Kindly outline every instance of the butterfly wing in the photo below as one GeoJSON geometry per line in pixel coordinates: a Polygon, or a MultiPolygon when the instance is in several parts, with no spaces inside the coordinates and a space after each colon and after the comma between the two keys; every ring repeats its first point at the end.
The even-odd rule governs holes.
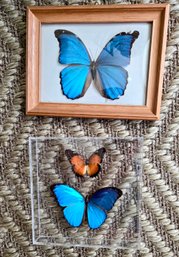
{"type": "Polygon", "coordinates": [[[113,100],[117,99],[124,94],[125,89],[128,82],[128,75],[127,71],[123,68],[130,63],[131,49],[134,42],[139,35],[139,31],[134,31],[132,34],[128,33],[122,33],[118,34],[111,39],[106,45],[103,49],[98,58],[96,62],[96,69],[95,84],[97,88],[103,97],[113,100]]]}
{"type": "Polygon", "coordinates": [[[101,165],[104,155],[106,151],[105,148],[101,148],[99,149],[90,156],[88,164],[87,174],[92,177],[93,176],[97,175],[101,169],[101,165]]]}
{"type": "Polygon", "coordinates": [[[80,64],[78,65],[90,65],[91,61],[91,59],[85,46],[81,39],[79,38],[73,33],[67,30],[56,30],[55,33],[55,35],[59,43],[60,52],[59,53],[59,62],[62,64],[69,65],[73,64],[74,65],[80,64]]]}
{"type": "Polygon", "coordinates": [[[60,75],[62,91],[64,95],[68,98],[73,100],[79,98],[83,96],[87,90],[90,84],[92,79],[91,77],[91,73],[90,69],[91,59],[85,46],[83,42],[73,33],[69,31],[65,30],[56,30],[55,35],[59,43],[60,52],[59,53],[59,63],[63,64],[68,66],[61,71],[60,75]]]}
{"type": "Polygon", "coordinates": [[[89,66],[81,65],[70,65],[62,70],[60,74],[60,78],[62,90],[63,94],[68,98],[72,100],[77,99],[83,96],[86,92],[92,80],[91,76],[91,72],[89,66]]]}
{"type": "Polygon", "coordinates": [[[111,210],[118,198],[122,195],[122,191],[120,189],[113,187],[106,187],[95,192],[89,200],[87,206],[87,213],[88,223],[90,228],[95,229],[99,228],[105,221],[107,217],[107,211],[111,210]]]}
{"type": "Polygon", "coordinates": [[[126,88],[126,86],[128,82],[128,72],[123,68],[119,66],[104,66],[101,65],[96,68],[96,70],[95,85],[102,96],[108,99],[114,100],[119,98],[120,96],[124,95],[124,92],[126,88]]]}
{"type": "Polygon", "coordinates": [[[61,184],[57,184],[53,186],[52,185],[52,190],[57,200],[59,205],[62,207],[64,207],[63,214],[64,212],[64,216],[67,221],[71,226],[76,227],[80,226],[82,222],[85,210],[85,200],[84,198],[78,191],[71,187],[67,185],[61,184]]]}
{"type": "Polygon", "coordinates": [[[139,36],[139,32],[138,31],[134,31],[132,34],[123,32],[116,35],[107,43],[101,52],[96,62],[97,62],[98,65],[111,66],[121,66],[123,67],[129,65],[130,61],[131,53],[131,49],[134,42],[138,37],[139,36]]]}
{"type": "Polygon", "coordinates": [[[65,153],[68,159],[72,166],[72,169],[76,175],[80,176],[84,176],[86,173],[86,163],[84,157],[75,152],[70,150],[71,149],[69,149],[65,151],[65,153]]]}
{"type": "Polygon", "coordinates": [[[100,227],[105,221],[107,217],[107,215],[105,211],[94,204],[92,203],[94,202],[89,202],[87,205],[87,214],[88,224],[91,229],[96,229],[100,227]]]}

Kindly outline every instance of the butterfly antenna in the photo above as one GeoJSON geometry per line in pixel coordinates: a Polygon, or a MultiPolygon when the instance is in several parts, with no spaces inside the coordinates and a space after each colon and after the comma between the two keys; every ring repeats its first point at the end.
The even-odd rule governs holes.
{"type": "Polygon", "coordinates": [[[101,52],[106,45],[108,41],[109,43],[110,38],[109,35],[107,40],[105,36],[103,36],[103,38],[102,42],[105,42],[103,46],[102,45],[98,43],[97,46],[95,54],[95,58],[96,56],[95,61],[96,61],[101,52]],[[98,51],[99,53],[97,57],[97,55],[98,51]],[[101,48],[101,51],[98,50],[101,48]]]}
{"type": "Polygon", "coordinates": [[[96,61],[98,57],[97,58],[97,54],[99,47],[99,43],[98,46],[96,49],[94,57],[96,58],[92,58],[96,61]]]}
{"type": "Polygon", "coordinates": [[[91,49],[88,49],[88,51],[90,55],[92,61],[94,61],[94,57],[92,52],[91,49]]]}
{"type": "MultiPolygon", "coordinates": [[[[97,46],[95,53],[95,62],[98,58],[98,57],[100,54],[103,48],[105,47],[106,43],[104,44],[105,45],[101,47],[101,44],[98,43],[97,46]],[[100,47],[101,49],[99,52],[100,47]],[[98,56],[97,54],[98,52],[98,56]]],[[[103,42],[106,42],[106,41],[103,40],[103,42]]],[[[102,38],[105,39],[105,37],[102,38]]]]}

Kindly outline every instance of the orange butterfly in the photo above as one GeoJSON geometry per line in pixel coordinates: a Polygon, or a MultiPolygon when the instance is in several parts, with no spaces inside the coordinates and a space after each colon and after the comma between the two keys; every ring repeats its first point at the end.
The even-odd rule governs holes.
{"type": "Polygon", "coordinates": [[[104,155],[106,151],[105,148],[100,148],[91,155],[88,160],[84,160],[86,159],[81,155],[69,149],[65,151],[65,153],[68,159],[72,166],[72,169],[76,175],[81,176],[88,175],[91,177],[92,177],[98,174],[101,169],[101,165],[104,155]]]}

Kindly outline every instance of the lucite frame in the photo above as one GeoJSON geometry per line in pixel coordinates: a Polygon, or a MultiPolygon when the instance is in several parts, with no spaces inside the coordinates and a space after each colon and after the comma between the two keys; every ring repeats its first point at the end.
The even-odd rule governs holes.
{"type": "Polygon", "coordinates": [[[39,245],[47,245],[93,247],[128,249],[132,248],[136,249],[140,249],[140,213],[141,191],[142,152],[142,138],[92,138],[88,137],[80,138],[40,137],[30,137],[29,142],[30,174],[31,186],[32,214],[32,225],[33,243],[39,245]],[[97,190],[101,188],[112,186],[116,187],[122,190],[123,196],[117,201],[112,209],[108,212],[106,221],[99,229],[95,230],[90,229],[85,219],[79,228],[71,227],[64,218],[62,209],[57,203],[50,189],[52,184],[61,183],[67,184],[73,187],[85,196],[89,196],[97,190]],[[87,158],[90,154],[100,147],[105,147],[106,153],[102,165],[102,169],[97,176],[92,178],[87,176],[81,178],[76,176],[72,171],[72,167],[64,153],[67,148],[78,152],[87,158]]]}

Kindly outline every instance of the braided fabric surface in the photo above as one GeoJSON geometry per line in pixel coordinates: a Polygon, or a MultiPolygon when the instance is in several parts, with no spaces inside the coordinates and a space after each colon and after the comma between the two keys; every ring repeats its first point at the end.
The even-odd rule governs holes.
{"type": "MultiPolygon", "coordinates": [[[[32,5],[109,4],[134,3],[156,3],[165,1],[145,0],[141,1],[97,0],[0,0],[0,129],[0,256],[5,257],[78,257],[93,256],[130,257],[134,256],[157,257],[164,257],[179,256],[179,155],[179,134],[179,111],[178,107],[179,85],[179,0],[167,0],[171,5],[167,47],[165,62],[165,70],[161,111],[161,119],[155,122],[143,121],[111,120],[63,118],[35,117],[26,117],[25,112],[25,52],[26,6],[32,5]],[[66,248],[49,246],[37,246],[32,244],[30,188],[28,150],[28,139],[30,135],[37,136],[66,136],[78,137],[87,136],[96,137],[109,135],[122,137],[135,136],[144,136],[143,159],[142,203],[141,216],[141,250],[137,252],[133,250],[119,250],[70,247],[66,248]]],[[[44,217],[47,231],[55,230],[53,223],[48,217],[44,217]]],[[[51,151],[48,160],[54,159],[55,149],[51,151]]]]}

